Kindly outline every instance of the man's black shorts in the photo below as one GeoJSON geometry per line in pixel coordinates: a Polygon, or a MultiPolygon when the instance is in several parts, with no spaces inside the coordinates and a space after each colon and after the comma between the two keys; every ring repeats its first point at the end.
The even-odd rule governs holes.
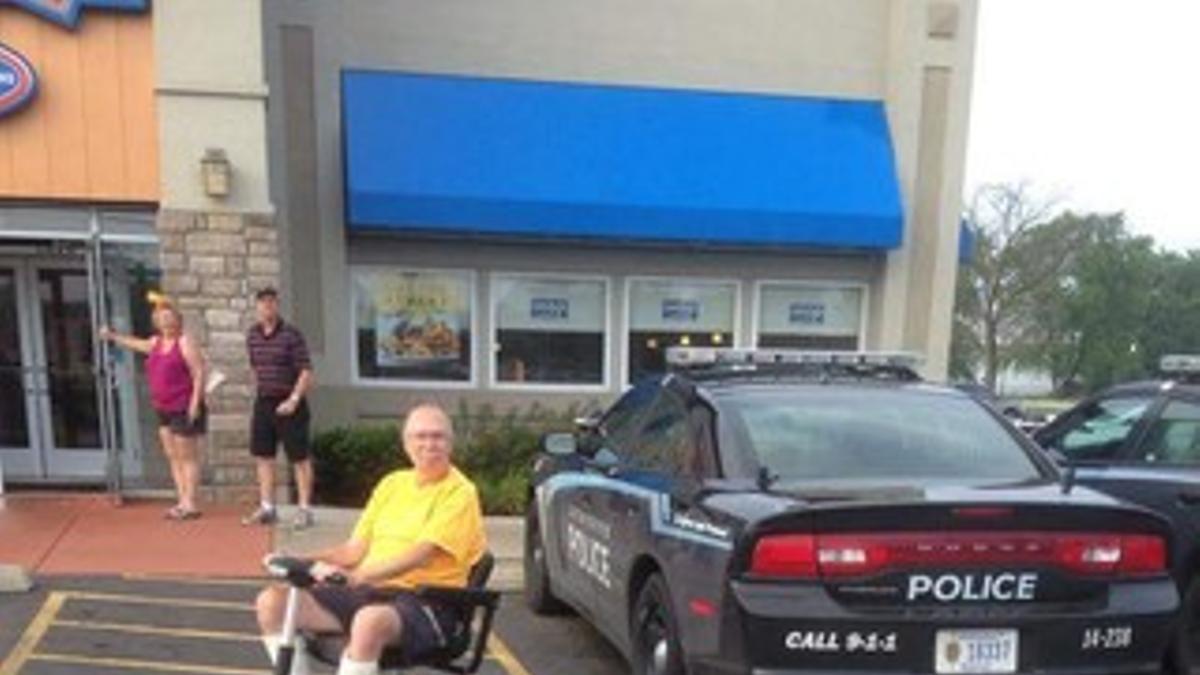
{"type": "Polygon", "coordinates": [[[320,585],[311,589],[312,595],[318,604],[335,616],[342,625],[344,632],[349,634],[354,616],[358,610],[368,605],[381,604],[392,608],[400,615],[402,623],[401,645],[408,660],[418,659],[430,651],[445,645],[445,636],[452,634],[456,627],[457,617],[454,610],[428,604],[409,591],[399,590],[388,590],[359,586],[355,587],[320,585]]]}
{"type": "Polygon", "coordinates": [[[255,400],[252,418],[250,450],[253,456],[263,458],[274,458],[277,452],[278,445],[282,444],[288,459],[292,462],[302,461],[308,458],[310,453],[309,428],[310,424],[310,412],[306,402],[302,400],[294,413],[289,416],[278,415],[275,410],[287,397],[268,397],[260,396],[255,400]]]}

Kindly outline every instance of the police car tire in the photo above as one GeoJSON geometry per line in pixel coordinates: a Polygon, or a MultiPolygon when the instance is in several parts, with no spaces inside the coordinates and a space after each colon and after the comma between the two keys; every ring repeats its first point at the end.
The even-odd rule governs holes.
{"type": "Polygon", "coordinates": [[[1181,611],[1176,636],[1172,644],[1170,670],[1175,675],[1200,675],[1200,578],[1192,578],[1181,600],[1181,611]]]}
{"type": "Polygon", "coordinates": [[[546,565],[540,529],[533,505],[531,505],[526,517],[525,540],[525,549],[523,558],[524,572],[524,594],[527,606],[536,614],[545,615],[553,615],[565,613],[567,609],[566,605],[553,594],[550,583],[550,572],[546,565]]]}
{"type": "Polygon", "coordinates": [[[686,670],[679,638],[678,625],[674,616],[670,595],[664,578],[657,572],[647,578],[639,593],[631,616],[632,654],[632,672],[636,675],[686,675],[686,670]],[[654,645],[663,638],[667,640],[667,658],[661,669],[654,666],[654,645]]]}

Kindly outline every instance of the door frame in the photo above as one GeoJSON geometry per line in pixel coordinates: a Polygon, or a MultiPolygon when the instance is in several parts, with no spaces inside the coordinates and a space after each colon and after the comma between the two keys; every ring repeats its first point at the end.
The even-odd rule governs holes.
{"type": "Polygon", "coordinates": [[[52,258],[37,257],[29,260],[29,279],[34,291],[32,308],[34,322],[31,326],[34,341],[37,367],[41,370],[44,380],[40,393],[43,397],[43,409],[42,420],[44,427],[43,447],[46,466],[45,478],[53,480],[105,479],[107,453],[105,409],[103,401],[105,376],[102,371],[103,358],[95,335],[97,328],[96,288],[87,258],[90,252],[85,247],[78,260],[72,257],[52,258]],[[42,302],[36,292],[40,281],[39,274],[44,271],[57,271],[81,274],[86,285],[86,297],[92,356],[91,370],[97,415],[96,428],[99,443],[94,446],[75,448],[58,447],[54,432],[53,403],[49,386],[48,342],[44,331],[45,323],[42,302]]]}
{"type": "Polygon", "coordinates": [[[46,459],[40,448],[42,429],[41,397],[38,396],[32,331],[31,292],[28,285],[28,266],[26,261],[20,258],[0,255],[0,268],[11,271],[13,275],[16,298],[15,306],[18,340],[21,359],[21,380],[24,393],[27,443],[24,447],[16,446],[5,446],[1,449],[7,479],[11,482],[14,477],[43,478],[46,474],[46,459]]]}
{"type": "Polygon", "coordinates": [[[93,379],[96,398],[99,444],[81,448],[60,448],[54,435],[53,402],[50,389],[44,315],[39,289],[39,273],[47,270],[79,273],[88,281],[87,298],[90,327],[96,322],[95,291],[92,285],[87,260],[88,251],[84,247],[78,256],[34,255],[20,258],[0,257],[0,267],[15,270],[17,281],[17,310],[22,346],[22,355],[29,435],[29,448],[4,450],[7,480],[103,482],[106,477],[107,459],[105,411],[102,400],[104,379],[96,369],[101,360],[93,339],[93,379]]]}

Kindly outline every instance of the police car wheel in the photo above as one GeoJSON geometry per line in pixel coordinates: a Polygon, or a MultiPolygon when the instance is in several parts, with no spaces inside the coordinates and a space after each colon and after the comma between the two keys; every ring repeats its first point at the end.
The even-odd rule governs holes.
{"type": "Polygon", "coordinates": [[[1200,675],[1200,579],[1192,579],[1181,601],[1181,609],[1178,627],[1171,651],[1171,672],[1175,675],[1200,675]]]}
{"type": "Polygon", "coordinates": [[[566,611],[566,606],[553,594],[550,584],[550,574],[546,564],[545,553],[535,509],[531,504],[526,516],[525,539],[525,548],[523,560],[524,572],[524,593],[527,606],[535,613],[545,615],[560,614],[566,611]]]}
{"type": "Polygon", "coordinates": [[[678,637],[678,630],[665,581],[660,574],[655,573],[646,580],[639,594],[632,614],[633,658],[633,672],[637,675],[684,675],[683,656],[678,637]]]}

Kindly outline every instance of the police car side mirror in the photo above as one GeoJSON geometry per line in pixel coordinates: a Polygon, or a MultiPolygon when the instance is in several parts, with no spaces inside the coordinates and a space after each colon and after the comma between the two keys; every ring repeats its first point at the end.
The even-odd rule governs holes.
{"type": "Polygon", "coordinates": [[[601,416],[598,412],[591,414],[577,417],[573,420],[577,430],[584,433],[593,433],[597,431],[600,424],[601,416]]]}
{"type": "Polygon", "coordinates": [[[541,444],[542,451],[550,455],[557,456],[569,456],[578,453],[578,447],[575,435],[570,433],[550,433],[543,436],[541,444]]]}

